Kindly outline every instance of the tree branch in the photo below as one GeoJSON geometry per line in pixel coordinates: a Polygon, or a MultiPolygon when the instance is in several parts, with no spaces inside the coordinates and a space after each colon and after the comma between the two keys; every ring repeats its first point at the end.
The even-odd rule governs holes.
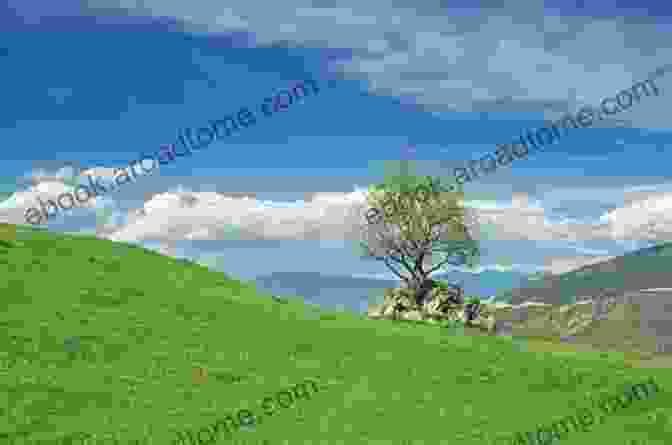
{"type": "Polygon", "coordinates": [[[383,258],[383,260],[386,265],[396,276],[405,281],[406,281],[406,278],[401,275],[397,270],[393,268],[391,264],[389,263],[388,258],[383,258]]]}
{"type": "Polygon", "coordinates": [[[403,256],[398,257],[400,258],[395,258],[394,256],[390,256],[390,260],[391,259],[405,268],[413,278],[414,275],[413,268],[408,264],[403,256]]]}

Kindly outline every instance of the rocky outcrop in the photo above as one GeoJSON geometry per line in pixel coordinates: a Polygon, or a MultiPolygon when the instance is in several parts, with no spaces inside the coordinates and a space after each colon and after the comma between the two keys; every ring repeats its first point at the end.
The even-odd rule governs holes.
{"type": "Polygon", "coordinates": [[[416,295],[414,291],[406,288],[386,289],[384,295],[384,300],[381,305],[373,306],[368,310],[368,318],[375,319],[404,320],[436,324],[446,321],[458,321],[470,326],[476,327],[493,333],[496,325],[493,308],[479,302],[465,302],[460,288],[449,287],[433,287],[426,294],[421,304],[416,303],[416,295]]]}
{"type": "Polygon", "coordinates": [[[600,321],[606,321],[614,310],[617,300],[611,296],[603,294],[594,297],[584,298],[575,304],[561,305],[551,305],[539,303],[528,302],[518,305],[496,304],[497,312],[497,318],[501,321],[510,321],[518,335],[523,336],[529,335],[557,337],[564,342],[571,342],[577,337],[585,334],[598,325],[600,321]]]}

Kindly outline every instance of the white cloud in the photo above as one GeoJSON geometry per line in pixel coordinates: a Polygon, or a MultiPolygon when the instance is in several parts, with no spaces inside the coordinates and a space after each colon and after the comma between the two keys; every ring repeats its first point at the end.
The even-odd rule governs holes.
{"type": "MultiPolygon", "coordinates": [[[[128,224],[111,235],[112,239],[131,241],[147,239],[167,240],[230,239],[232,233],[243,239],[308,239],[330,241],[357,239],[358,228],[364,208],[365,194],[363,190],[346,193],[317,193],[308,201],[284,203],[226,196],[212,192],[192,192],[179,189],[175,191],[156,195],[144,205],[142,210],[131,212],[128,224]]],[[[665,239],[672,227],[666,223],[672,217],[672,194],[660,194],[637,200],[607,213],[597,222],[583,222],[570,219],[551,218],[541,202],[531,202],[526,194],[515,194],[509,203],[490,201],[467,201],[466,206],[472,209],[477,218],[478,226],[472,236],[481,240],[516,240],[581,242],[594,240],[653,239],[665,239]]],[[[577,253],[590,255],[606,253],[577,246],[577,253]]],[[[639,194],[623,192],[623,196],[639,194]]]]}
{"type": "MultiPolygon", "coordinates": [[[[264,201],[248,197],[225,196],[214,192],[194,192],[178,186],[171,191],[153,196],[143,207],[98,226],[97,232],[99,236],[121,241],[156,240],[163,243],[185,240],[247,239],[290,240],[313,239],[343,247],[343,242],[357,239],[365,205],[365,189],[357,188],[351,193],[316,193],[307,201],[283,202],[264,201]]],[[[479,225],[475,237],[482,240],[572,241],[565,246],[576,249],[577,256],[547,258],[543,270],[558,273],[610,258],[606,251],[592,250],[582,246],[582,241],[603,240],[620,242],[653,241],[667,241],[672,233],[672,191],[664,191],[668,186],[662,184],[645,188],[626,186],[621,191],[624,205],[605,212],[597,222],[552,218],[546,209],[557,203],[553,201],[592,196],[588,188],[579,193],[577,189],[555,190],[553,194],[544,195],[544,202],[531,200],[526,194],[514,194],[510,202],[494,201],[467,201],[466,205],[475,213],[479,225]]],[[[36,171],[30,178],[37,182],[26,190],[16,192],[0,205],[0,220],[24,225],[25,209],[38,206],[37,199],[55,199],[59,194],[73,190],[64,171],[54,173],[36,171]]],[[[483,266],[477,272],[489,269],[502,270],[532,270],[528,266],[520,264],[483,266]]],[[[112,173],[98,166],[88,172],[109,178],[112,173]]],[[[600,193],[614,197],[615,191],[611,189],[600,189],[600,193]]],[[[85,204],[94,207],[95,198],[85,204]]]]}
{"type": "MultiPolygon", "coordinates": [[[[147,239],[177,240],[230,239],[312,239],[327,241],[357,240],[365,196],[364,188],[349,193],[315,193],[309,201],[284,202],[263,201],[248,197],[231,197],[212,192],[193,192],[178,186],[174,190],[156,195],[145,203],[144,207],[108,223],[98,231],[113,239],[132,241],[147,239]]],[[[570,189],[545,195],[544,202],[531,201],[526,194],[515,194],[509,202],[483,201],[469,201],[465,204],[474,210],[479,226],[473,234],[477,239],[550,241],[631,240],[666,241],[672,233],[672,192],[665,192],[663,183],[648,189],[628,187],[621,191],[624,204],[606,213],[596,222],[583,222],[570,219],[550,218],[544,206],[553,206],[551,199],[576,199],[582,196],[592,196],[589,190],[578,191],[570,189]]],[[[62,169],[55,173],[36,171],[28,176],[34,184],[25,190],[16,192],[0,205],[0,216],[4,221],[25,224],[25,210],[38,205],[37,198],[55,200],[59,194],[74,191],[69,178],[72,172],[62,169]]],[[[80,179],[89,174],[110,179],[114,170],[101,167],[95,167],[80,174],[80,179]]],[[[97,199],[93,198],[80,206],[95,207],[97,199]]],[[[589,251],[577,249],[579,255],[593,255],[589,251]]],[[[614,190],[600,189],[613,197],[614,190]]]]}
{"type": "Polygon", "coordinates": [[[79,176],[83,178],[87,176],[98,177],[98,176],[104,178],[109,179],[113,179],[114,177],[115,168],[101,167],[93,167],[82,171],[79,176]]]}
{"type": "Polygon", "coordinates": [[[50,181],[67,183],[68,180],[73,178],[76,172],[72,166],[67,165],[55,171],[48,171],[44,169],[35,169],[23,175],[22,178],[32,185],[34,186],[42,182],[48,182],[50,181]]]}
{"type": "MultiPolygon", "coordinates": [[[[99,177],[103,178],[102,184],[108,187],[114,176],[115,168],[95,167],[77,172],[72,166],[65,166],[55,171],[49,171],[42,169],[37,169],[23,175],[23,179],[27,182],[28,186],[23,190],[16,191],[10,197],[0,204],[0,220],[16,224],[27,224],[25,214],[28,209],[33,207],[40,210],[40,204],[38,198],[44,202],[48,200],[56,201],[59,196],[64,193],[73,193],[78,184],[89,186],[89,181],[85,180],[86,176],[99,177]]],[[[75,208],[92,209],[112,202],[112,198],[105,195],[98,197],[92,196],[87,200],[81,203],[75,201],[75,208]]],[[[100,230],[109,231],[119,223],[99,228],[100,230]]],[[[71,211],[59,209],[59,214],[67,214],[71,211]]],[[[69,200],[61,200],[68,206],[69,200]]]]}
{"type": "Polygon", "coordinates": [[[672,239],[672,193],[664,193],[635,201],[625,206],[606,213],[602,218],[608,222],[612,237],[617,239],[630,240],[668,241],[672,239]]]}
{"type": "MultiPolygon", "coordinates": [[[[35,185],[30,186],[27,190],[14,192],[8,199],[0,204],[0,220],[14,224],[28,224],[26,221],[26,211],[30,208],[36,208],[40,211],[40,205],[38,198],[44,202],[51,200],[55,202],[60,194],[74,192],[74,187],[66,183],[67,179],[55,178],[44,179],[44,175],[35,185]]],[[[96,198],[91,198],[90,200],[80,204],[75,201],[75,205],[80,208],[91,208],[96,206],[96,198]]],[[[69,204],[69,200],[64,200],[65,204],[69,204]]],[[[65,213],[60,208],[58,213],[65,213]]]]}
{"type": "MultiPolygon", "coordinates": [[[[552,271],[552,269],[548,267],[529,264],[488,264],[490,265],[477,266],[470,269],[466,267],[452,266],[448,266],[444,269],[447,271],[457,271],[467,273],[471,273],[477,275],[487,271],[506,272],[515,271],[523,273],[534,273],[552,271]]],[[[438,271],[434,274],[441,274],[445,271],[438,271]]]]}
{"type": "Polygon", "coordinates": [[[236,225],[237,235],[244,239],[304,239],[333,240],[348,239],[358,219],[357,212],[363,201],[363,193],[358,191],[347,194],[315,194],[311,201],[279,204],[245,197],[241,198],[228,197],[212,192],[196,192],[178,191],[156,195],[145,204],[142,214],[135,213],[135,219],[122,229],[111,235],[110,239],[130,241],[149,239],[163,240],[198,239],[220,239],[236,225]]]}

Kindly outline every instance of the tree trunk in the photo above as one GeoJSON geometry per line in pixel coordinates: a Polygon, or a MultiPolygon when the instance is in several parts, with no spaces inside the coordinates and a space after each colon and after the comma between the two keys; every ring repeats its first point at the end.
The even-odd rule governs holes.
{"type": "Polygon", "coordinates": [[[434,281],[429,278],[428,274],[423,267],[425,259],[429,259],[429,255],[423,251],[415,260],[414,268],[413,272],[415,296],[416,305],[417,304],[421,306],[424,302],[427,295],[432,289],[434,281]]]}
{"type": "Polygon", "coordinates": [[[416,304],[421,305],[423,304],[426,298],[428,293],[431,293],[434,281],[425,277],[417,280],[415,288],[415,298],[416,304]]]}
{"type": "Polygon", "coordinates": [[[479,317],[481,310],[480,304],[474,303],[470,303],[465,306],[465,314],[466,318],[465,323],[466,325],[471,326],[473,321],[474,321],[479,317]]]}

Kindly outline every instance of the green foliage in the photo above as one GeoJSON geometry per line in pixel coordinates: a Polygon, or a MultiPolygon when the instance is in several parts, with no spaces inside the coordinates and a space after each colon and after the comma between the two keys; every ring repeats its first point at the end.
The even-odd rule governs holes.
{"type": "Polygon", "coordinates": [[[435,196],[441,193],[449,193],[460,199],[463,195],[463,189],[461,185],[449,185],[439,177],[427,176],[410,176],[395,176],[387,177],[383,183],[370,185],[369,192],[383,192],[401,194],[417,194],[418,190],[428,190],[435,196]]]}
{"type": "MultiPolygon", "coordinates": [[[[442,189],[440,178],[427,176],[419,177],[387,178],[387,182],[369,186],[367,222],[372,225],[384,222],[389,226],[371,229],[385,231],[390,227],[397,228],[394,240],[388,235],[385,241],[402,248],[395,250],[404,254],[404,246],[422,245],[425,254],[431,253],[437,264],[475,267],[479,258],[478,242],[470,236],[465,218],[465,210],[463,206],[463,194],[461,190],[448,192],[442,189]],[[432,241],[430,245],[425,244],[430,239],[435,238],[437,227],[440,231],[440,237],[432,241]]],[[[420,251],[416,247],[412,256],[420,255],[420,251]]]]}
{"type": "Polygon", "coordinates": [[[670,244],[663,244],[657,251],[657,255],[662,256],[672,256],[672,245],[670,244]]]}
{"type": "Polygon", "coordinates": [[[449,283],[443,280],[438,280],[434,279],[432,283],[432,288],[446,289],[444,290],[446,290],[450,288],[449,283]]]}
{"type": "Polygon", "coordinates": [[[481,301],[479,297],[475,296],[469,296],[465,298],[465,304],[476,304],[480,305],[481,303],[481,301]]]}

